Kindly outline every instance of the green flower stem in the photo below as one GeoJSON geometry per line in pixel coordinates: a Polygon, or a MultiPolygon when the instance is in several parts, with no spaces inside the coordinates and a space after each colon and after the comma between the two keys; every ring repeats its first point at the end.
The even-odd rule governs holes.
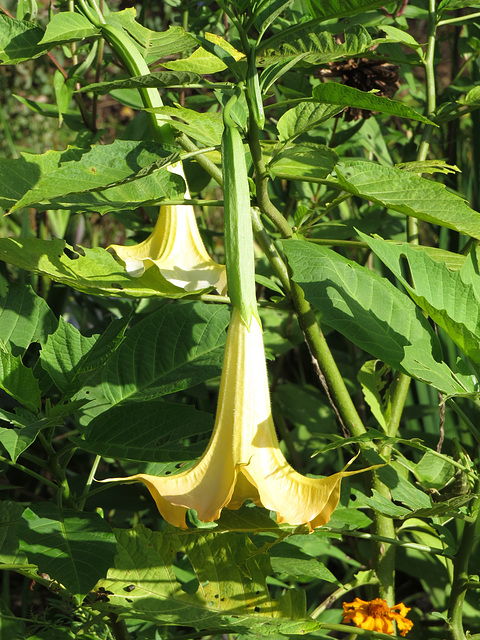
{"type": "MultiPolygon", "coordinates": [[[[355,436],[364,434],[366,430],[345,385],[344,381],[330,350],[312,309],[299,285],[289,278],[291,299],[306,341],[310,351],[315,369],[341,424],[355,436]]],[[[259,209],[273,222],[283,237],[287,239],[293,237],[293,230],[277,208],[271,202],[268,192],[268,175],[260,144],[259,129],[254,119],[250,117],[249,144],[255,171],[255,177],[257,201],[259,209]]]]}
{"type": "MultiPolygon", "coordinates": [[[[460,545],[453,563],[454,565],[454,572],[451,595],[450,596],[448,614],[448,626],[447,637],[451,640],[465,640],[466,636],[463,627],[463,605],[469,580],[469,563],[474,543],[478,538],[480,526],[480,496],[477,496],[472,502],[472,509],[471,507],[472,519],[465,521],[460,545]]],[[[478,494],[480,482],[477,480],[473,489],[474,494],[478,494]]]]}
{"type": "Polygon", "coordinates": [[[94,477],[101,459],[101,455],[97,455],[94,460],[88,477],[86,482],[84,491],[78,502],[78,506],[79,510],[83,510],[86,500],[89,494],[90,488],[94,480],[94,477]]]}
{"type": "MultiPolygon", "coordinates": [[[[406,542],[402,541],[397,538],[393,538],[385,537],[358,531],[346,531],[342,529],[332,528],[327,525],[324,529],[332,533],[337,533],[343,536],[357,537],[361,539],[382,542],[391,545],[412,549],[448,558],[454,558],[454,555],[446,553],[443,549],[417,543],[406,542]]],[[[480,588],[480,582],[475,584],[479,584],[478,588],[480,588]]]]}
{"type": "Polygon", "coordinates": [[[291,295],[291,285],[286,265],[280,256],[271,238],[265,229],[261,221],[259,210],[255,207],[251,207],[251,213],[252,225],[255,237],[263,252],[266,256],[272,266],[284,289],[288,295],[291,295]]]}

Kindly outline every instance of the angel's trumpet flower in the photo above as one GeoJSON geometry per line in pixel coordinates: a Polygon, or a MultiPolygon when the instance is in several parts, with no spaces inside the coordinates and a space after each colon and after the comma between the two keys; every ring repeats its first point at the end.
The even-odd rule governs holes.
{"type": "MultiPolygon", "coordinates": [[[[154,230],[146,240],[134,246],[110,245],[109,249],[113,249],[119,258],[124,262],[127,272],[134,277],[140,277],[146,269],[156,265],[163,277],[172,284],[187,291],[194,291],[214,287],[222,294],[226,293],[226,280],[225,267],[212,260],[206,250],[198,229],[194,210],[191,205],[162,205],[154,230]]],[[[184,177],[183,169],[180,162],[166,168],[184,177]]],[[[190,197],[188,186],[184,198],[190,197]]]]}
{"type": "Polygon", "coordinates": [[[296,472],[287,462],[280,449],[272,418],[266,365],[261,325],[256,316],[252,316],[249,327],[244,322],[238,310],[234,307],[228,332],[214,430],[204,454],[192,468],[179,474],[162,477],[140,474],[123,479],[128,482],[141,482],[146,485],[153,497],[162,516],[171,524],[185,529],[185,516],[187,509],[196,509],[200,521],[211,522],[219,518],[223,508],[237,509],[248,499],[277,513],[277,521],[296,525],[307,524],[310,530],[327,523],[339,500],[341,479],[358,471],[342,471],[321,479],[308,478],[296,472]]]}

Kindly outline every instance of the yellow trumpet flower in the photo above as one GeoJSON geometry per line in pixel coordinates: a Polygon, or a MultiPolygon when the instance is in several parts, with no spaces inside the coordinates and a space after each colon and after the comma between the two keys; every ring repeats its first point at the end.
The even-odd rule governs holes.
{"type": "Polygon", "coordinates": [[[227,337],[215,425],[210,441],[203,455],[193,467],[176,475],[162,477],[140,474],[124,478],[109,479],[144,483],[152,495],[162,516],[170,523],[186,529],[185,516],[187,509],[196,509],[200,521],[211,522],[219,518],[223,508],[238,509],[247,498],[277,513],[277,521],[296,525],[307,524],[310,530],[327,523],[339,502],[341,478],[358,472],[343,471],[322,479],[308,478],[298,473],[289,465],[280,449],[272,418],[262,330],[259,320],[253,314],[248,327],[243,321],[238,310],[234,306],[227,337]]]}
{"type": "MultiPolygon", "coordinates": [[[[146,269],[156,265],[164,278],[174,285],[187,291],[194,291],[214,287],[223,295],[227,288],[225,267],[212,260],[206,250],[198,229],[194,210],[191,205],[162,205],[154,230],[146,240],[134,246],[110,245],[107,249],[113,249],[117,255],[125,264],[126,271],[133,277],[140,277],[146,269]]],[[[179,162],[168,167],[167,170],[184,177],[182,164],[179,162]]],[[[184,198],[190,198],[188,186],[184,198]]]]}

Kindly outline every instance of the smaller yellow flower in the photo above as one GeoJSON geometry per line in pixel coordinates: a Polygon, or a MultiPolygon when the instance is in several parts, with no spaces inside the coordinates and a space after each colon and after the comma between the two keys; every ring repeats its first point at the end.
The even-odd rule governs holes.
{"type": "Polygon", "coordinates": [[[367,630],[379,632],[389,635],[393,635],[394,631],[392,621],[395,621],[402,636],[409,632],[413,626],[413,622],[404,616],[411,610],[402,603],[390,608],[385,600],[378,598],[371,601],[364,601],[356,597],[353,602],[349,603],[343,602],[343,622],[348,623],[352,622],[356,626],[367,630]]]}
{"type": "MultiPolygon", "coordinates": [[[[206,250],[199,232],[193,207],[189,205],[162,205],[154,230],[146,240],[135,246],[111,245],[107,249],[113,249],[117,255],[125,264],[126,271],[133,277],[140,277],[146,269],[156,265],[164,279],[174,285],[187,291],[193,291],[215,287],[221,294],[225,294],[227,288],[225,267],[212,260],[206,250]]],[[[166,168],[170,171],[184,177],[183,169],[180,162],[166,168]]],[[[188,186],[184,197],[190,197],[188,186]]]]}

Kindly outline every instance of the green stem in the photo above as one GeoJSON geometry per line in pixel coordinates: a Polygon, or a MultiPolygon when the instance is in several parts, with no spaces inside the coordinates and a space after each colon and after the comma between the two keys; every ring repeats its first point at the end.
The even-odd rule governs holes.
{"type": "MultiPolygon", "coordinates": [[[[349,431],[355,436],[363,434],[366,430],[350,396],[344,381],[330,350],[312,309],[299,285],[290,279],[290,292],[293,305],[312,357],[313,364],[318,376],[345,431],[349,431]]],[[[272,221],[283,237],[287,239],[293,237],[293,230],[281,213],[271,202],[268,192],[268,175],[260,144],[259,129],[253,117],[250,118],[249,143],[253,162],[255,169],[255,177],[257,201],[259,209],[272,221]]],[[[282,269],[276,273],[283,278],[282,269]]]]}
{"type": "Polygon", "coordinates": [[[27,474],[43,483],[57,491],[59,487],[53,482],[44,477],[32,470],[17,462],[14,462],[0,455],[0,461],[18,470],[22,471],[27,474]]]}
{"type": "MultiPolygon", "coordinates": [[[[447,637],[451,640],[465,640],[466,636],[463,627],[463,605],[469,580],[469,563],[474,543],[477,539],[480,519],[480,495],[474,499],[472,506],[472,519],[469,521],[465,521],[462,538],[454,562],[454,572],[451,595],[450,596],[448,614],[448,628],[447,637]]],[[[474,493],[478,494],[479,488],[479,483],[478,479],[473,489],[474,493]]]]}
{"type": "Polygon", "coordinates": [[[86,482],[84,491],[81,497],[78,502],[78,506],[79,510],[83,510],[86,500],[89,494],[90,488],[93,482],[96,471],[101,460],[101,455],[96,455],[95,459],[86,482]]]}
{"type": "Polygon", "coordinates": [[[405,548],[408,548],[448,558],[453,558],[454,556],[445,552],[443,549],[415,543],[401,541],[397,538],[385,537],[358,531],[346,531],[343,529],[332,528],[327,525],[325,529],[332,533],[342,534],[344,536],[356,537],[362,539],[380,542],[405,548]]]}

